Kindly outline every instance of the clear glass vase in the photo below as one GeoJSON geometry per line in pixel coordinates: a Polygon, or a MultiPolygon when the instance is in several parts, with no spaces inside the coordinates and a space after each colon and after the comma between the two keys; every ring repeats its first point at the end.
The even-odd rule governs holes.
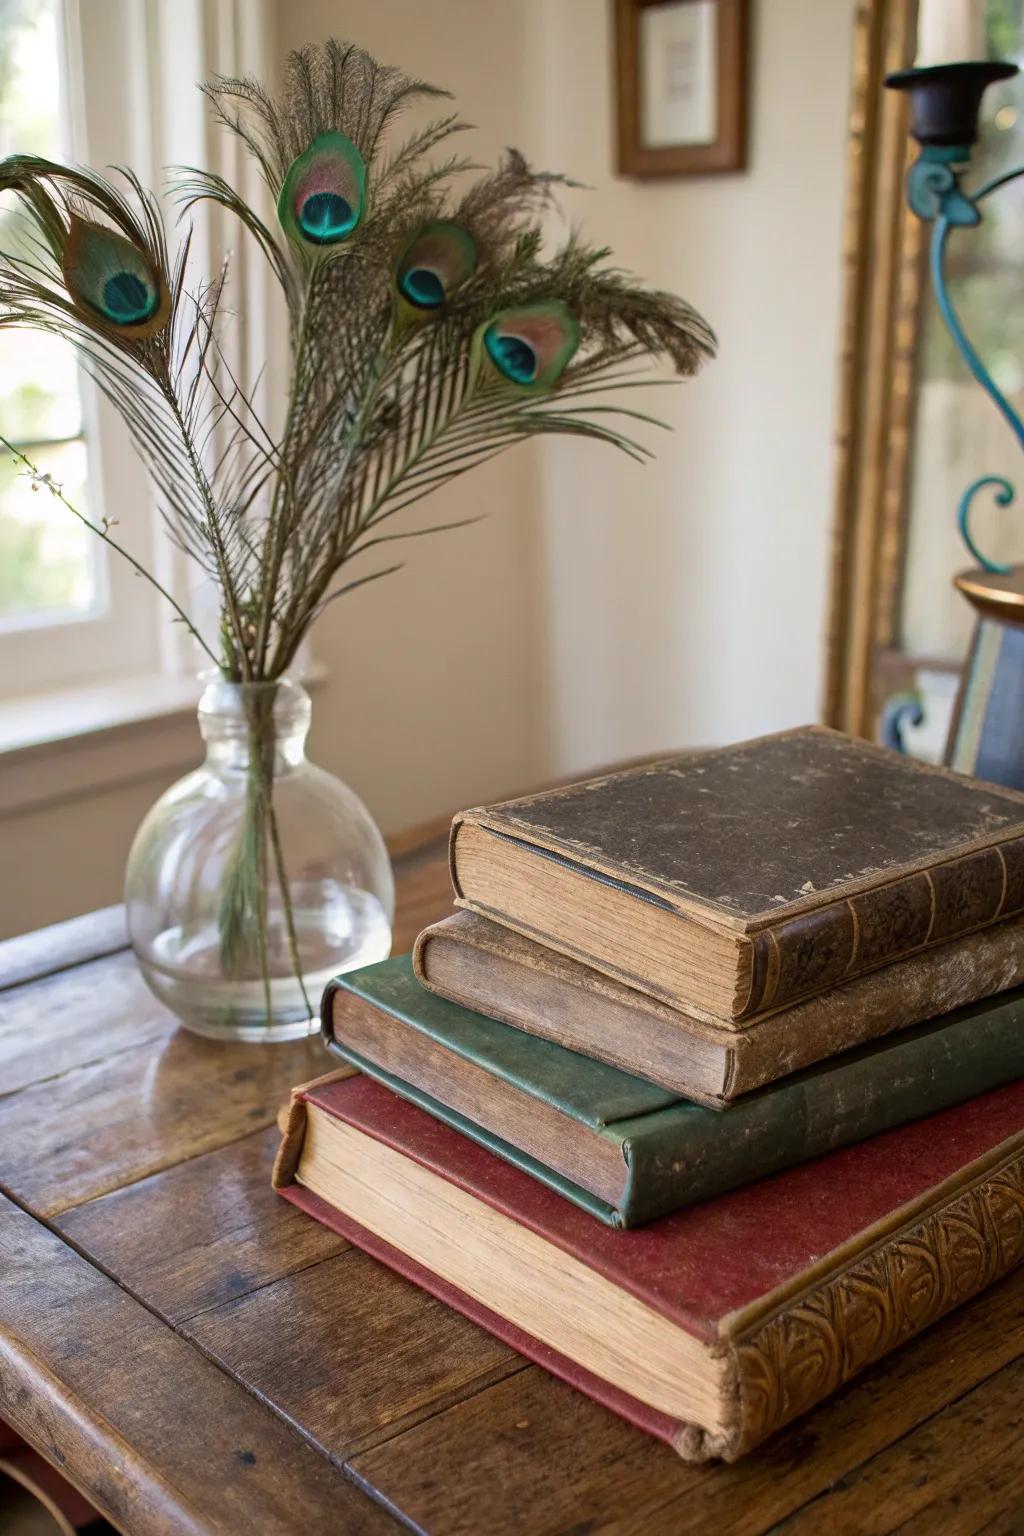
{"type": "Polygon", "coordinates": [[[129,936],[148,986],[191,1030],[218,1039],[270,1042],[299,1037],[315,1028],[322,989],[334,974],[385,958],[390,953],[394,898],[392,873],[382,836],[360,799],[336,778],[311,764],[304,754],[312,707],[306,690],[288,678],[269,683],[233,684],[209,675],[199,706],[199,726],[207,748],[205,764],[172,786],[150,810],[134,839],[125,876],[129,936]]]}

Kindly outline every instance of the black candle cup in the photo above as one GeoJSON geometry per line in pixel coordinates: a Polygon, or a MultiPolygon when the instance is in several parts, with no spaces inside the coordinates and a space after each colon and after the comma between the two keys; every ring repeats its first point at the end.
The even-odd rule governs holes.
{"type": "Polygon", "coordinates": [[[942,64],[929,67],[903,69],[885,76],[885,85],[889,88],[906,92],[911,98],[913,117],[910,132],[922,146],[946,147],[969,146],[976,142],[978,114],[983,93],[990,83],[1011,78],[1019,72],[1015,64],[996,61],[980,61],[942,64]]]}

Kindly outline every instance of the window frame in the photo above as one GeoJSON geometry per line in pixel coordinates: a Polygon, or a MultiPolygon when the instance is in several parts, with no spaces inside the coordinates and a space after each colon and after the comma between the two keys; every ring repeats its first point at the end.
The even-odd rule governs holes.
{"type": "MultiPolygon", "coordinates": [[[[212,123],[204,100],[191,84],[214,73],[266,75],[273,24],[268,0],[86,0],[58,0],[63,24],[62,65],[72,159],[97,167],[131,165],[145,186],[162,193],[166,165],[203,164],[230,177],[252,197],[261,195],[257,172],[230,137],[212,123]]],[[[134,679],[153,679],[157,691],[177,700],[181,682],[210,664],[161,596],[115,552],[101,547],[96,567],[106,573],[107,601],[103,613],[63,616],[0,633],[0,705],[16,706],[19,698],[111,683],[131,693],[134,679]]],[[[116,411],[81,372],[82,430],[89,455],[90,519],[113,518],[116,537],[214,640],[217,633],[215,594],[197,566],[169,539],[144,468],[116,411]]],[[[216,271],[230,251],[234,272],[232,363],[241,378],[264,376],[263,388],[271,392],[287,348],[284,321],[270,309],[268,275],[228,215],[209,204],[192,210],[194,260],[207,272],[216,271]]],[[[173,243],[175,210],[165,202],[165,214],[173,243]]]]}
{"type": "MultiPolygon", "coordinates": [[[[97,536],[93,558],[97,600],[89,611],[29,614],[0,629],[0,692],[8,699],[90,681],[161,669],[155,594],[97,536]]],[[[124,34],[115,42],[116,26],[93,32],[103,1],[84,32],[78,0],[56,0],[64,143],[70,160],[100,165],[129,159],[140,137],[119,69],[124,68],[123,51],[131,44],[124,34]]],[[[113,410],[80,366],[81,429],[74,439],[85,442],[89,491],[88,514],[93,521],[112,518],[122,539],[147,568],[152,569],[156,553],[150,499],[145,475],[113,410]]]]}

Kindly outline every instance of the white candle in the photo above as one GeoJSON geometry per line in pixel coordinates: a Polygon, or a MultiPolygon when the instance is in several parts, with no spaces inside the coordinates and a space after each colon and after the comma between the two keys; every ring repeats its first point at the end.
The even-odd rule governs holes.
{"type": "Polygon", "coordinates": [[[921,67],[944,63],[982,60],[986,57],[984,20],[986,0],[921,0],[918,17],[916,66],[921,67]]]}

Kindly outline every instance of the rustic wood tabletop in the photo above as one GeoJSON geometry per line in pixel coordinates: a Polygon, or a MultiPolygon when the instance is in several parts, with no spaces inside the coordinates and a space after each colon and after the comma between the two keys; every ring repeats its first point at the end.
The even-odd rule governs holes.
{"type": "MultiPolygon", "coordinates": [[[[404,1527],[438,1536],[555,1533],[884,1533],[1024,1532],[1024,1271],[944,1321],[739,1464],[694,1467],[562,1384],[271,1194],[276,1114],[291,1086],[330,1068],[318,1040],[282,1047],[222,1046],[188,1036],[146,991],[128,950],[119,908],[0,945],[0,1412],[124,1532],[140,1535],[374,1532],[404,1527]]],[[[436,824],[396,849],[398,950],[450,907],[443,824],[436,824]]]]}

